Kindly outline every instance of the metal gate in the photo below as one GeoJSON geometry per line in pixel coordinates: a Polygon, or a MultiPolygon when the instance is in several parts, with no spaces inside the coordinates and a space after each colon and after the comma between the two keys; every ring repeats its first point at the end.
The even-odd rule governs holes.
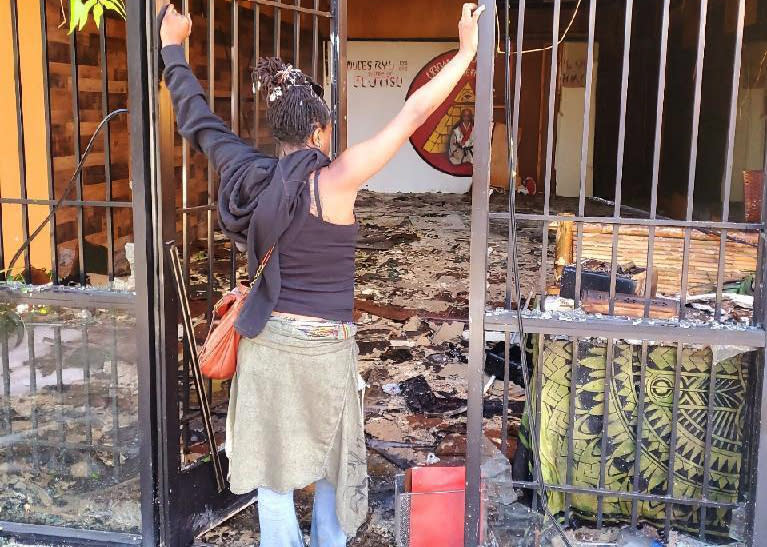
{"type": "MultiPolygon", "coordinates": [[[[0,185],[0,359],[3,384],[0,402],[0,459],[3,463],[0,533],[53,543],[78,544],[188,545],[196,536],[254,499],[218,491],[181,331],[177,299],[165,244],[174,240],[180,250],[198,341],[205,335],[215,300],[246,275],[244,261],[218,231],[216,216],[217,177],[201,154],[192,153],[177,135],[167,90],[159,83],[156,10],[165,2],[126,2],[125,19],[108,13],[98,28],[89,23],[84,30],[67,34],[68,22],[58,0],[12,1],[0,9],[0,24],[8,26],[8,49],[0,48],[0,78],[12,101],[0,99],[0,107],[11,113],[5,136],[13,141],[0,185]],[[11,257],[47,215],[52,219],[10,269],[11,257]],[[119,112],[89,144],[87,140],[107,112],[128,107],[131,113],[119,112]],[[69,180],[83,153],[93,147],[80,174],[69,180]]],[[[251,91],[250,68],[259,56],[279,55],[330,88],[336,151],[345,146],[345,70],[345,0],[325,0],[185,0],[177,7],[192,14],[196,29],[186,46],[192,66],[210,92],[210,107],[230,123],[233,131],[263,150],[275,151],[265,123],[264,104],[251,91]]],[[[213,411],[216,444],[222,451],[228,385],[208,383],[205,390],[213,411]]]]}
{"type": "MultiPolygon", "coordinates": [[[[748,543],[755,546],[767,543],[767,455],[767,384],[765,380],[765,239],[764,208],[761,222],[743,222],[730,215],[731,178],[746,0],[729,3],[733,18],[731,80],[721,83],[729,97],[726,136],[722,150],[724,171],[715,175],[721,179],[723,205],[720,220],[695,220],[693,212],[704,61],[706,50],[707,0],[700,0],[693,91],[687,195],[684,219],[669,219],[658,215],[658,184],[661,159],[670,14],[670,0],[659,1],[659,69],[655,97],[655,134],[651,165],[646,169],[651,188],[649,212],[628,214],[621,198],[633,15],[638,3],[626,0],[624,13],[622,64],[620,70],[617,165],[612,214],[601,216],[587,213],[586,176],[598,1],[576,2],[588,15],[584,113],[577,212],[574,217],[556,212],[551,205],[554,152],[554,125],[560,46],[566,21],[559,21],[564,2],[557,0],[548,3],[553,14],[549,48],[548,110],[542,211],[511,215],[517,205],[514,188],[521,100],[526,1],[513,2],[498,2],[500,39],[496,35],[495,2],[485,2],[489,16],[481,19],[478,60],[471,247],[469,420],[468,424],[466,545],[480,544],[480,470],[483,433],[483,368],[486,331],[505,332],[506,342],[521,330],[537,343],[536,363],[530,363],[533,406],[528,398],[531,449],[538,452],[550,431],[542,430],[542,392],[552,380],[544,363],[547,344],[556,337],[566,356],[561,384],[568,400],[559,418],[567,425],[558,455],[567,471],[558,478],[545,479],[536,459],[531,479],[515,483],[532,494],[534,510],[546,508],[535,500],[543,483],[548,493],[562,494],[563,504],[557,518],[570,523],[575,497],[587,495],[594,499],[596,527],[606,526],[605,506],[618,499],[631,507],[624,524],[637,526],[642,519],[637,505],[652,503],[660,505],[660,522],[656,523],[666,538],[677,525],[677,510],[684,507],[700,539],[711,539],[707,516],[720,510],[729,516],[742,500],[747,510],[748,543]],[[741,449],[743,470],[739,500],[721,500],[714,492],[712,461],[714,407],[718,389],[717,374],[724,374],[716,363],[706,368],[699,398],[702,446],[700,488],[683,495],[675,485],[681,426],[680,394],[685,388],[681,357],[693,346],[744,346],[755,350],[748,364],[750,383],[741,449]],[[657,233],[671,226],[683,230],[678,314],[671,320],[650,319],[650,282],[638,299],[645,305],[641,318],[627,319],[615,314],[618,250],[624,226],[647,229],[647,280],[652,276],[657,233]],[[643,435],[648,436],[646,412],[651,394],[645,387],[645,374],[649,374],[648,353],[663,346],[676,356],[666,377],[670,423],[664,439],[667,452],[663,464],[668,470],[660,484],[651,489],[639,483],[643,435]],[[583,357],[581,346],[598,340],[604,359],[596,391],[603,410],[596,415],[596,427],[603,427],[593,446],[598,473],[596,484],[584,485],[573,473],[577,406],[581,404],[576,379],[583,357]],[[733,231],[758,233],[758,252],[753,319],[748,326],[728,327],[722,313],[726,245],[733,231]],[[636,440],[625,483],[615,484],[609,476],[608,454],[613,449],[608,434],[611,421],[611,377],[617,369],[618,347],[631,349],[635,363],[637,407],[631,411],[630,433],[636,440]],[[510,196],[507,212],[489,213],[489,182],[495,48],[505,51],[505,109],[508,132],[510,196]],[[601,224],[612,237],[609,271],[609,314],[586,314],[580,302],[584,229],[587,223],[601,224]],[[701,230],[718,238],[718,269],[712,318],[704,322],[687,321],[685,308],[691,264],[695,258],[691,235],[701,230]],[[554,264],[549,252],[551,223],[573,221],[576,227],[575,246],[576,285],[573,311],[557,312],[545,309],[547,287],[554,264]],[[486,310],[486,287],[489,223],[501,222],[509,226],[507,300],[504,310],[486,310]],[[512,270],[517,235],[516,222],[532,225],[540,237],[541,265],[535,281],[536,309],[529,309],[512,270]]],[[[508,412],[504,412],[503,439],[508,437],[508,412]]],[[[633,76],[653,82],[650,74],[633,76]]]]}
{"type": "MultiPolygon", "coordinates": [[[[254,500],[254,494],[237,497],[227,493],[218,494],[197,398],[193,386],[189,357],[180,336],[177,300],[164,249],[166,242],[176,241],[182,259],[182,276],[190,298],[197,342],[201,343],[208,329],[215,301],[247,276],[246,259],[219,230],[216,218],[217,175],[202,154],[192,152],[176,134],[170,97],[162,85],[149,96],[150,112],[155,112],[154,143],[144,161],[156,165],[154,208],[157,223],[154,228],[154,259],[157,265],[158,363],[164,364],[157,379],[159,426],[158,478],[159,482],[161,540],[170,545],[186,545],[194,535],[220,522],[224,517],[254,500]]],[[[250,71],[260,56],[279,56],[329,86],[336,151],[345,144],[344,71],[337,68],[345,64],[345,1],[321,0],[285,2],[265,0],[223,2],[212,0],[184,0],[180,7],[194,18],[196,30],[185,45],[190,61],[208,91],[210,108],[229,123],[233,131],[262,150],[278,153],[265,121],[265,104],[253,90],[250,71]]],[[[216,444],[222,451],[228,396],[228,382],[207,382],[206,395],[212,410],[216,444]]],[[[157,45],[150,42],[148,50],[156,52],[157,45]]]]}

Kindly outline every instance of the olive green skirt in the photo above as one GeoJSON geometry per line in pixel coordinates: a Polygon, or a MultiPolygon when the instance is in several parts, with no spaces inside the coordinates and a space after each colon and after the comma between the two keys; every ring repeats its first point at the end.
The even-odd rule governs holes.
{"type": "Polygon", "coordinates": [[[358,397],[357,346],[352,333],[318,336],[298,327],[293,321],[272,317],[260,335],[254,339],[243,338],[239,344],[237,372],[232,381],[227,421],[226,451],[230,462],[229,472],[230,488],[234,494],[247,493],[260,487],[283,493],[302,488],[325,478],[336,487],[336,511],[341,527],[352,538],[367,516],[368,498],[365,437],[361,401],[358,397]]]}

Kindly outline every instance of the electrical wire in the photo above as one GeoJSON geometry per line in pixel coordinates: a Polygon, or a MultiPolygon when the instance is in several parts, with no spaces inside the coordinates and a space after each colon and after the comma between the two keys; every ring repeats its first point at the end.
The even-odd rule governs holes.
{"type": "MultiPolygon", "coordinates": [[[[564,42],[572,27],[579,11],[582,1],[583,0],[578,0],[571,17],[563,33],[556,44],[558,46],[564,42]]],[[[526,50],[522,50],[521,53],[525,54],[548,51],[554,48],[553,44],[548,46],[526,50]]],[[[507,31],[506,48],[510,47],[510,40],[508,34],[508,9],[506,9],[506,20],[505,27],[507,31]]],[[[507,53],[500,49],[500,39],[497,46],[497,53],[507,53]]],[[[498,18],[496,14],[497,29],[499,27],[498,18]]]]}
{"type": "MultiPolygon", "coordinates": [[[[507,130],[509,181],[510,203],[509,202],[510,215],[509,232],[512,273],[514,284],[517,329],[520,345],[520,359],[524,381],[525,399],[528,405],[532,402],[530,386],[531,379],[524,342],[525,335],[522,314],[523,309],[519,265],[517,250],[516,186],[515,175],[515,161],[513,136],[511,132],[511,77],[510,62],[511,40],[509,28],[509,6],[510,0],[505,0],[505,62],[506,66],[505,77],[504,95],[507,130]]],[[[528,417],[530,445],[536,482],[541,506],[546,517],[548,517],[566,546],[573,547],[559,522],[551,512],[548,503],[548,492],[543,478],[538,443],[537,417],[534,410],[528,408],[528,417]]],[[[565,33],[570,29],[581,2],[579,1],[565,33]]],[[[510,295],[506,298],[510,302],[510,295]]]]}
{"type": "Polygon", "coordinates": [[[45,227],[52,219],[57,211],[69,196],[74,187],[75,181],[84,168],[85,162],[92,150],[97,137],[106,125],[119,115],[128,113],[128,109],[124,108],[120,108],[111,112],[103,118],[90,138],[77,166],[66,186],[61,196],[51,208],[47,216],[23,243],[16,252],[10,261],[6,271],[11,273],[15,264],[22,255],[30,246],[32,241],[45,227]]]}

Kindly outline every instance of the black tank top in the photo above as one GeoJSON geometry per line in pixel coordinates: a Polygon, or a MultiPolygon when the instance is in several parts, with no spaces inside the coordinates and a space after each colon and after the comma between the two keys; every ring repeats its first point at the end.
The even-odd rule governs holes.
{"type": "Polygon", "coordinates": [[[358,224],[340,225],[324,221],[319,196],[319,175],[316,171],[313,181],[317,212],[317,216],[308,212],[301,226],[287,232],[278,242],[281,283],[280,295],[275,310],[281,312],[347,322],[353,321],[355,254],[358,230],[358,224]]]}

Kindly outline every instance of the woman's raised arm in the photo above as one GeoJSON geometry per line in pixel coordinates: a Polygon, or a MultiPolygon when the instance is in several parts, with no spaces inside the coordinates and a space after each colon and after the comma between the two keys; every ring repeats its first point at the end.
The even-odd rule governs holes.
{"type": "Polygon", "coordinates": [[[477,8],[476,4],[468,3],[463,5],[462,15],[458,25],[460,46],[457,54],[442,69],[434,78],[411,95],[398,113],[384,128],[371,138],[348,148],[326,169],[321,180],[323,191],[334,194],[343,193],[354,193],[372,176],[385,166],[404,143],[427,119],[448,96],[468,68],[476,53],[478,41],[478,19],[484,10],[484,6],[477,8]]]}

